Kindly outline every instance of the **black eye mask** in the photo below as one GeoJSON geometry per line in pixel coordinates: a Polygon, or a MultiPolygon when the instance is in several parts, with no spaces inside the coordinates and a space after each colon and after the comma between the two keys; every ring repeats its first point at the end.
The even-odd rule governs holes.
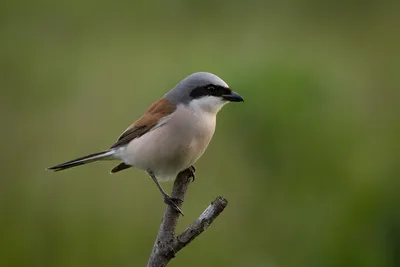
{"type": "Polygon", "coordinates": [[[205,96],[209,96],[222,97],[223,95],[227,95],[231,93],[231,90],[228,88],[220,86],[210,84],[210,85],[198,87],[192,90],[190,94],[190,95],[193,99],[197,99],[205,96]]]}

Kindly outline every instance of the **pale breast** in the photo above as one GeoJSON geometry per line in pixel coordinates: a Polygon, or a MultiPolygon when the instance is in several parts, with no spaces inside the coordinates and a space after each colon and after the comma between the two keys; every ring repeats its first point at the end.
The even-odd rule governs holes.
{"type": "Polygon", "coordinates": [[[152,170],[159,180],[165,180],[174,179],[178,173],[194,164],[204,152],[210,142],[215,130],[215,125],[216,119],[215,115],[208,113],[199,113],[179,105],[177,109],[174,113],[172,117],[161,126],[137,139],[133,140],[126,148],[124,154],[124,162],[145,171],[152,170]]]}
{"type": "Polygon", "coordinates": [[[191,163],[189,166],[195,163],[202,155],[208,146],[211,140],[215,130],[215,116],[205,116],[208,114],[201,116],[200,115],[194,128],[194,137],[191,141],[188,148],[191,152],[192,157],[190,159],[191,163]]]}

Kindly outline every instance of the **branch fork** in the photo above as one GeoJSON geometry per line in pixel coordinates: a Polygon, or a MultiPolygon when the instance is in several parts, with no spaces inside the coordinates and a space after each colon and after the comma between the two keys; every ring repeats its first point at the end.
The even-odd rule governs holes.
{"type": "MultiPolygon", "coordinates": [[[[204,232],[226,207],[229,202],[223,197],[220,196],[215,199],[197,219],[180,234],[176,237],[175,231],[180,213],[169,206],[167,206],[160,228],[148,262],[146,267],[162,267],[167,265],[171,259],[173,259],[177,253],[195,239],[199,235],[204,232]]],[[[173,198],[177,198],[183,201],[178,204],[179,209],[183,203],[186,192],[190,183],[191,174],[190,170],[185,170],[179,174],[174,183],[171,196],[173,198]]]]}

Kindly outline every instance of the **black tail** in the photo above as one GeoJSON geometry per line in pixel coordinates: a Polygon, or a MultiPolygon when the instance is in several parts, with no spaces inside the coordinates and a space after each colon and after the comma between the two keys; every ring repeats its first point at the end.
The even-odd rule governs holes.
{"type": "Polygon", "coordinates": [[[47,170],[58,171],[64,170],[70,168],[82,165],[100,160],[109,158],[115,153],[114,150],[109,150],[105,151],[92,154],[72,160],[47,168],[47,170]]]}
{"type": "Polygon", "coordinates": [[[129,168],[133,166],[129,165],[128,165],[123,162],[119,164],[119,165],[115,167],[111,170],[111,174],[116,173],[118,172],[129,168]]]}

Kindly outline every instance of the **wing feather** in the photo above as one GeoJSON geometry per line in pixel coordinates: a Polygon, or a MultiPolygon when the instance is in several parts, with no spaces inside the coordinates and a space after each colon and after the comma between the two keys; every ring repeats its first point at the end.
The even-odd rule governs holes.
{"type": "Polygon", "coordinates": [[[166,98],[162,98],[151,105],[142,117],[135,122],[124,131],[117,140],[110,148],[115,148],[127,145],[133,140],[145,134],[155,128],[161,122],[163,125],[165,122],[165,118],[176,110],[176,105],[172,104],[166,98]]]}

